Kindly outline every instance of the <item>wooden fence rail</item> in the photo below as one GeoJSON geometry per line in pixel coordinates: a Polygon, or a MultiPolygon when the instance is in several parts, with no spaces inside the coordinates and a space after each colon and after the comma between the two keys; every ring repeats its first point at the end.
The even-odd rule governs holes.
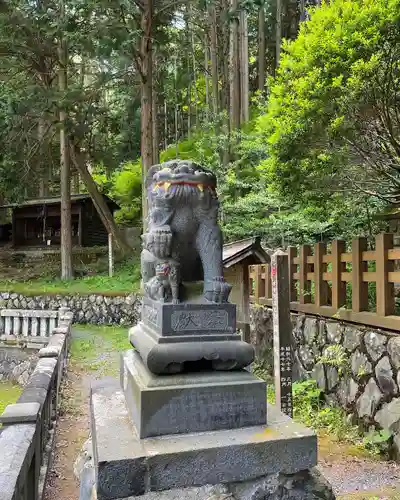
{"type": "MultiPolygon", "coordinates": [[[[394,283],[400,283],[400,271],[395,270],[395,262],[400,260],[400,248],[393,247],[393,234],[383,233],[376,237],[375,250],[368,250],[366,238],[354,239],[348,252],[344,241],[336,240],[331,242],[329,254],[325,243],[318,243],[313,246],[303,245],[298,249],[290,246],[287,250],[289,258],[289,289],[291,310],[318,315],[400,331],[400,313],[396,316],[396,300],[394,292],[394,283]],[[371,288],[370,283],[375,283],[371,288]]],[[[272,306],[271,268],[269,264],[250,266],[250,302],[272,306]]]]}

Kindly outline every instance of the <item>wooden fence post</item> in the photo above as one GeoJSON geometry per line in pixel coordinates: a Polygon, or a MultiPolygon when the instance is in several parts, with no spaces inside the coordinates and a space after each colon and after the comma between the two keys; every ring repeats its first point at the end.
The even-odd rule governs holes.
{"type": "Polygon", "coordinates": [[[264,266],[263,264],[264,269],[265,281],[264,280],[265,286],[265,298],[268,299],[272,298],[272,291],[271,272],[271,267],[269,264],[265,264],[264,266]]]}
{"type": "Polygon", "coordinates": [[[367,262],[363,261],[362,257],[362,253],[367,250],[367,238],[358,238],[353,240],[352,245],[352,311],[357,312],[368,311],[368,283],[363,281],[363,273],[368,270],[367,262]]]}
{"type": "Polygon", "coordinates": [[[307,262],[307,257],[311,255],[311,245],[303,245],[300,249],[300,296],[299,298],[300,304],[311,303],[311,282],[307,279],[307,275],[310,269],[310,265],[307,262]]]}
{"type": "Polygon", "coordinates": [[[255,265],[253,269],[254,269],[254,295],[255,301],[258,305],[261,294],[262,276],[262,274],[261,265],[255,265]]]}
{"type": "Polygon", "coordinates": [[[394,284],[388,282],[388,273],[393,271],[393,261],[388,261],[388,250],[393,248],[393,234],[385,233],[381,233],[376,238],[376,302],[377,315],[385,316],[393,314],[395,309],[394,288],[394,284]]]}
{"type": "Polygon", "coordinates": [[[297,292],[295,284],[296,282],[293,277],[296,272],[297,274],[297,264],[294,264],[293,261],[297,256],[297,247],[288,247],[287,251],[288,257],[289,273],[288,277],[289,281],[289,298],[290,302],[297,302],[297,292]]]}
{"type": "Polygon", "coordinates": [[[315,244],[314,249],[314,269],[315,291],[315,304],[317,307],[324,306],[328,304],[328,283],[323,280],[323,274],[326,268],[326,264],[323,263],[323,256],[327,254],[326,248],[327,248],[325,243],[320,242],[315,244]]]}
{"type": "Polygon", "coordinates": [[[342,280],[341,273],[345,271],[345,263],[341,263],[341,254],[345,252],[345,242],[340,240],[334,240],[332,243],[332,248],[331,252],[332,260],[332,306],[334,309],[338,309],[345,305],[346,301],[346,284],[342,280]]]}

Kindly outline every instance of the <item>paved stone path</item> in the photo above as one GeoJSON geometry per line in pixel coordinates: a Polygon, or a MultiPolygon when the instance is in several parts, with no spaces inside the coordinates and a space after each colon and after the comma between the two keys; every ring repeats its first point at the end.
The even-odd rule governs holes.
{"type": "MultiPolygon", "coordinates": [[[[53,466],[49,476],[45,500],[77,500],[79,496],[79,486],[74,476],[73,469],[73,464],[89,434],[89,406],[88,401],[90,385],[93,380],[104,377],[104,372],[111,368],[117,370],[119,362],[119,352],[112,353],[108,352],[104,355],[98,356],[93,360],[95,364],[83,366],[72,359],[70,364],[68,376],[64,386],[63,414],[59,421],[56,437],[56,445],[53,466]]],[[[319,452],[320,460],[319,468],[331,483],[339,499],[358,500],[400,500],[400,465],[391,463],[348,456],[346,446],[336,443],[326,443],[321,443],[319,452]]],[[[73,333],[73,339],[86,339],[90,342],[96,336],[96,332],[85,329],[74,328],[73,333]]]]}

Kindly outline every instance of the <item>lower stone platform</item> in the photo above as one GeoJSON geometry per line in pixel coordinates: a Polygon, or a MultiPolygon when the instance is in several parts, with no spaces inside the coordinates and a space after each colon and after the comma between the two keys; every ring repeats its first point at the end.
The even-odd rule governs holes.
{"type": "Polygon", "coordinates": [[[128,408],[139,437],[143,438],[164,435],[238,428],[266,424],[266,383],[245,370],[230,372],[205,372],[158,376],[151,373],[143,363],[139,354],[133,349],[122,354],[121,365],[121,386],[124,391],[128,408]]]}
{"type": "Polygon", "coordinates": [[[240,483],[221,484],[168,490],[160,492],[152,492],[141,495],[117,500],[262,500],[335,500],[335,496],[329,483],[315,467],[314,469],[301,471],[294,474],[271,474],[258,479],[240,483]]]}
{"type": "Polygon", "coordinates": [[[317,461],[317,439],[314,433],[281,413],[273,406],[268,406],[268,425],[248,427],[239,429],[172,435],[140,439],[129,415],[122,389],[116,381],[108,382],[100,381],[93,385],[91,395],[91,417],[94,459],[98,500],[112,500],[145,494],[151,491],[158,491],[210,484],[235,483],[252,480],[272,474],[293,474],[313,467],[317,461]]]}

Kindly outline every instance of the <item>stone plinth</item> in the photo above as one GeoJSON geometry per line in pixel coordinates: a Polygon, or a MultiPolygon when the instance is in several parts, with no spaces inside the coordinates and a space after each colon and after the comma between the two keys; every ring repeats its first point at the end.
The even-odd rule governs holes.
{"type": "Polygon", "coordinates": [[[161,376],[154,375],[144,365],[138,353],[134,351],[128,351],[122,355],[121,372],[121,386],[124,391],[128,408],[140,438],[170,434],[186,433],[238,428],[266,423],[266,384],[245,370],[230,372],[206,372],[161,376]]]}
{"type": "Polygon", "coordinates": [[[131,343],[138,351],[148,369],[155,374],[164,374],[179,373],[185,370],[185,364],[197,362],[209,362],[210,368],[217,370],[225,370],[240,369],[249,365],[254,360],[254,347],[242,341],[241,336],[236,333],[236,306],[228,303],[218,304],[204,302],[200,303],[186,303],[176,304],[159,302],[145,297],[143,300],[142,321],[130,330],[129,338],[131,343]]]}
{"type": "Polygon", "coordinates": [[[236,333],[236,305],[228,303],[217,304],[204,301],[197,303],[184,302],[179,304],[167,303],[163,303],[144,296],[142,308],[142,319],[143,323],[157,331],[160,335],[167,336],[194,335],[231,334],[236,333]]]}
{"type": "Polygon", "coordinates": [[[93,385],[91,396],[92,431],[98,500],[110,500],[143,494],[149,491],[156,491],[200,485],[238,482],[246,481],[270,474],[279,473],[290,474],[313,467],[317,461],[317,439],[313,432],[277,411],[273,405],[268,408],[268,425],[255,426],[238,429],[162,436],[142,439],[138,437],[129,415],[123,392],[117,382],[102,382],[93,385]]]}

